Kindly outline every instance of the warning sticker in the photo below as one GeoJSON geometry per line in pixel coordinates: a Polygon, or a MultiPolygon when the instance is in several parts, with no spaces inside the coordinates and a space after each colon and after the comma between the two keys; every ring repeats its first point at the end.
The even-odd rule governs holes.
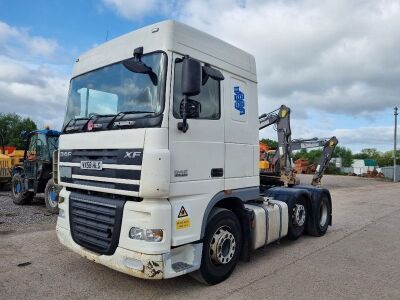
{"type": "Polygon", "coordinates": [[[179,212],[178,217],[179,218],[187,217],[188,215],[187,211],[185,210],[184,206],[182,206],[179,212]]]}
{"type": "Polygon", "coordinates": [[[176,230],[178,230],[188,228],[191,226],[190,218],[186,217],[185,218],[179,219],[176,221],[176,230]]]}

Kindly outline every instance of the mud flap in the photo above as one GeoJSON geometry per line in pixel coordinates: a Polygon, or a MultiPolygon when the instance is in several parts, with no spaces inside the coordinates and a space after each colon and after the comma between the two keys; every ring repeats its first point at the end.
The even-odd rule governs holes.
{"type": "Polygon", "coordinates": [[[243,241],[241,253],[240,258],[240,260],[248,262],[249,260],[250,262],[250,254],[252,250],[252,242],[253,232],[252,225],[255,217],[254,215],[254,211],[251,210],[246,208],[244,208],[240,210],[240,220],[242,227],[242,233],[243,241]]]}

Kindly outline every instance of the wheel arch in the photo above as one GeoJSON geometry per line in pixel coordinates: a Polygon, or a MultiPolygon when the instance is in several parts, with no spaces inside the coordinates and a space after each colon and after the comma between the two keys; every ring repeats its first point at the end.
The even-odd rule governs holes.
{"type": "Polygon", "coordinates": [[[284,202],[288,205],[289,209],[294,205],[294,201],[299,198],[304,197],[306,201],[307,207],[308,210],[311,206],[311,196],[310,192],[305,189],[300,188],[296,187],[289,188],[285,187],[275,187],[270,189],[266,192],[266,196],[269,197],[273,198],[274,200],[278,200],[284,202]]]}
{"type": "Polygon", "coordinates": [[[212,198],[208,204],[203,217],[200,239],[204,238],[206,226],[209,219],[213,216],[212,212],[217,208],[221,208],[230,210],[238,217],[242,231],[242,245],[241,260],[250,261],[251,243],[251,239],[252,235],[251,230],[251,223],[254,218],[254,212],[245,208],[243,204],[247,201],[256,199],[260,196],[259,187],[251,187],[242,189],[232,190],[228,192],[224,191],[218,193],[212,198]]]}
{"type": "MultiPolygon", "coordinates": [[[[330,208],[329,215],[329,225],[332,225],[332,200],[331,195],[328,189],[319,187],[309,186],[305,186],[299,185],[298,188],[306,190],[310,193],[310,200],[315,203],[324,196],[327,196],[330,208]]],[[[315,205],[311,205],[312,209],[315,205]]]]}

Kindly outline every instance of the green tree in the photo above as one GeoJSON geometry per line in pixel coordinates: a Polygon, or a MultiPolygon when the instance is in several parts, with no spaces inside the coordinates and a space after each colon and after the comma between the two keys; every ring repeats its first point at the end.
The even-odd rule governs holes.
{"type": "Polygon", "coordinates": [[[361,150],[361,154],[365,154],[367,157],[368,158],[377,160],[382,154],[382,153],[375,148],[366,148],[361,150]]]}
{"type": "Polygon", "coordinates": [[[24,139],[21,135],[22,132],[25,131],[29,132],[37,129],[35,122],[29,118],[24,118],[14,113],[10,113],[6,114],[0,113],[0,133],[4,138],[5,145],[15,146],[18,149],[24,149],[25,144],[24,139]]]}
{"type": "Polygon", "coordinates": [[[278,142],[274,140],[266,138],[264,138],[260,140],[260,142],[265,144],[268,145],[269,148],[273,149],[277,149],[278,147],[278,142]]]}
{"type": "MultiPolygon", "coordinates": [[[[388,166],[392,166],[393,164],[393,157],[394,151],[392,150],[390,151],[388,151],[381,154],[377,161],[379,167],[388,166]]],[[[396,157],[398,160],[399,162],[400,154],[400,150],[397,150],[397,153],[396,157]]]]}
{"type": "Polygon", "coordinates": [[[299,159],[303,159],[308,161],[311,164],[318,164],[319,161],[322,154],[322,150],[320,149],[316,149],[308,151],[306,150],[308,149],[301,149],[300,151],[296,152],[293,156],[293,160],[295,161],[299,159]]]}
{"type": "Polygon", "coordinates": [[[354,154],[353,155],[353,159],[367,159],[369,158],[368,154],[364,153],[356,153],[354,154]]]}
{"type": "Polygon", "coordinates": [[[347,148],[343,147],[337,146],[334,151],[332,157],[341,157],[342,159],[342,165],[345,167],[350,167],[353,162],[353,155],[351,150],[347,148]]]}

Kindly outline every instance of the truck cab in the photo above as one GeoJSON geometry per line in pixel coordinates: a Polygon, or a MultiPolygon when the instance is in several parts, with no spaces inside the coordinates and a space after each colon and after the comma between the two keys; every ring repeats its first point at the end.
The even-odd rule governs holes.
{"type": "MultiPolygon", "coordinates": [[[[70,85],[63,131],[59,143],[57,182],[63,187],[59,195],[59,215],[57,225],[57,234],[60,241],[69,248],[87,258],[133,276],[152,279],[169,278],[196,271],[204,282],[213,284],[226,279],[233,270],[239,257],[247,257],[247,249],[256,248],[254,221],[258,213],[267,216],[269,209],[261,205],[264,199],[260,193],[259,160],[259,129],[256,68],[253,56],[212,36],[175,21],[164,21],[127,34],[102,44],[82,55],[76,60],[70,85]],[[252,201],[259,201],[255,210],[250,206],[252,201]]],[[[269,236],[283,237],[288,231],[288,204],[269,202],[271,214],[277,217],[276,230],[269,236]]],[[[274,191],[278,198],[282,191],[274,191]]]]}

